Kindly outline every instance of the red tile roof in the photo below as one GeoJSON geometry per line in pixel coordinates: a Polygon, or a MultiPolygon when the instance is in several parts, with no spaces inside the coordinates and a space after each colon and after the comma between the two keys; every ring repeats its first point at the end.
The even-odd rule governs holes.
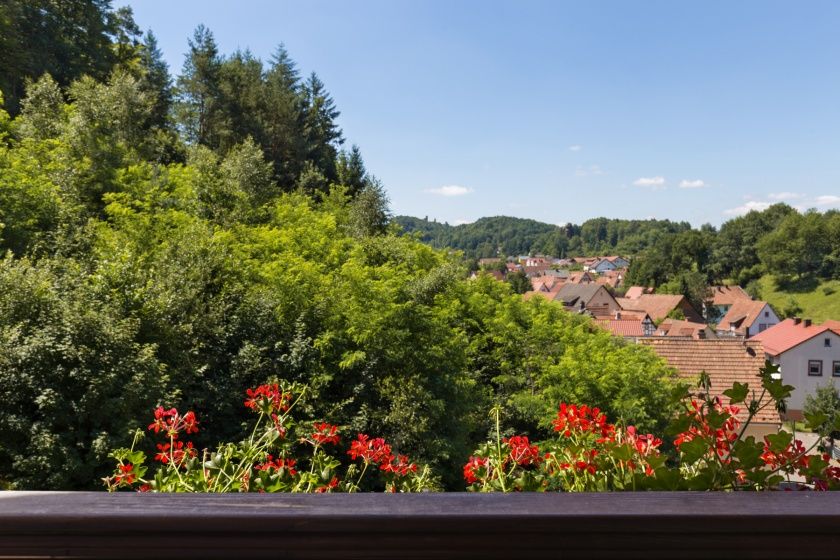
{"type": "Polygon", "coordinates": [[[713,305],[731,305],[740,300],[752,300],[751,296],[739,286],[735,285],[730,286],[713,286],[712,288],[713,305]]]}
{"type": "Polygon", "coordinates": [[[627,289],[625,294],[625,298],[631,299],[635,299],[642,295],[646,292],[646,288],[639,286],[632,286],[627,289]]]}
{"type": "Polygon", "coordinates": [[[794,319],[789,318],[755,335],[751,340],[756,340],[761,342],[766,353],[772,356],[777,356],[814,337],[827,331],[833,331],[840,336],[840,321],[829,320],[820,325],[812,324],[806,327],[804,321],[797,323],[794,319]]]}
{"type": "MultiPolygon", "coordinates": [[[[728,398],[722,395],[723,391],[732,387],[733,382],[748,383],[751,390],[755,390],[755,397],[759,397],[761,384],[758,374],[759,370],[764,364],[764,350],[760,341],[729,339],[705,340],[674,338],[641,338],[638,342],[650,347],[672,367],[677,370],[681,378],[696,383],[701,371],[705,371],[711,379],[710,394],[722,397],[723,403],[729,403],[728,398]]],[[[771,403],[754,417],[754,423],[779,424],[781,419],[771,403]]],[[[738,416],[743,422],[748,416],[746,404],[738,404],[740,410],[738,416]]],[[[771,399],[767,395],[761,404],[769,403],[771,399]]]]}
{"type": "Polygon", "coordinates": [[[658,327],[655,334],[658,336],[679,336],[696,338],[700,338],[700,332],[704,332],[704,336],[706,336],[705,332],[708,327],[706,324],[672,319],[665,319],[658,327]]]}
{"type": "Polygon", "coordinates": [[[644,332],[642,320],[638,319],[613,319],[596,317],[594,321],[596,324],[609,331],[615,336],[626,337],[640,337],[644,336],[644,332]]]}
{"type": "Polygon", "coordinates": [[[745,327],[752,325],[758,317],[762,310],[767,304],[766,302],[740,299],[735,301],[718,324],[717,328],[720,332],[721,330],[730,331],[733,326],[737,334],[745,334],[745,327]]]}
{"type": "Polygon", "coordinates": [[[672,311],[682,306],[686,306],[690,310],[684,313],[688,319],[703,320],[696,311],[691,311],[690,305],[684,304],[685,297],[681,295],[661,294],[643,294],[636,298],[617,298],[617,301],[622,308],[633,311],[645,311],[655,321],[665,318],[672,311]]]}

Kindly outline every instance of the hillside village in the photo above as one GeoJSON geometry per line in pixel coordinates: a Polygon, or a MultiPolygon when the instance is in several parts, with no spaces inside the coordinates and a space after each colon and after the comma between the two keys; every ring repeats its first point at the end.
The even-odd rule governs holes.
{"type": "Polygon", "coordinates": [[[472,275],[489,274],[501,281],[513,274],[525,275],[530,283],[530,289],[523,294],[524,299],[539,298],[562,304],[567,311],[591,317],[594,324],[631,343],[649,346],[685,379],[694,382],[703,370],[711,377],[713,392],[721,392],[737,381],[757,386],[755,375],[766,359],[781,367],[782,381],[796,387],[784,415],[768,408],[753,422],[751,434],[758,436],[777,430],[783,421],[802,421],[805,398],[827,383],[840,388],[840,320],[830,319],[818,325],[807,318],[795,317],[782,318],[768,302],[754,299],[738,285],[710,285],[702,309],[696,309],[684,295],[657,293],[650,287],[624,285],[631,259],[616,255],[591,257],[563,258],[524,255],[506,259],[485,257],[478,262],[481,269],[472,275]]]}

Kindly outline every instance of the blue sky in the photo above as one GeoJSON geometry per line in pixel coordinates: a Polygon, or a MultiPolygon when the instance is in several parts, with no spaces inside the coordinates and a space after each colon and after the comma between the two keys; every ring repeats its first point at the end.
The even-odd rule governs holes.
{"type": "Polygon", "coordinates": [[[484,1],[249,1],[137,0],[129,2],[140,27],[154,31],[174,74],[181,70],[188,37],[200,22],[211,28],[223,53],[246,47],[265,60],[282,41],[304,74],[316,70],[337,102],[347,142],[360,145],[368,168],[386,184],[394,212],[458,223],[496,214],[527,217],[553,223],[580,222],[592,217],[665,218],[717,225],[734,215],[781,200],[801,208],[840,209],[840,2],[749,1],[689,2],[655,1],[496,2],[484,1]]]}

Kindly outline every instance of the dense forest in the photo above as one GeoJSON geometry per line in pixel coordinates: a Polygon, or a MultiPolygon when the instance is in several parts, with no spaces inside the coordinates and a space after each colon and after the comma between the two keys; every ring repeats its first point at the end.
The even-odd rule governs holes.
{"type": "Polygon", "coordinates": [[[437,248],[452,248],[460,250],[469,258],[539,254],[561,257],[613,254],[634,255],[646,248],[655,244],[665,236],[690,230],[691,226],[686,222],[672,222],[668,220],[629,220],[598,218],[587,220],[581,225],[568,224],[560,226],[545,223],[534,220],[502,216],[482,218],[475,222],[456,226],[407,216],[397,216],[393,219],[408,232],[419,232],[419,239],[437,248]]]}
{"type": "Polygon", "coordinates": [[[448,488],[464,488],[458,471],[491,427],[490,407],[503,404],[506,426],[536,438],[548,432],[543,423],[560,400],[587,403],[647,430],[661,428],[668,416],[672,372],[647,348],[628,345],[540,298],[525,303],[505,284],[486,277],[469,282],[461,257],[425,245],[392,222],[384,188],[365,168],[359,148],[344,149],[336,104],[315,73],[304,78],[282,44],[267,63],[246,51],[220,54],[210,30],[200,26],[191,37],[181,74],[172,77],[151,33],[141,34],[128,9],[114,10],[107,0],[57,2],[12,0],[0,4],[0,85],[6,98],[0,113],[0,430],[0,487],[35,489],[92,489],[109,469],[108,450],[130,443],[131,431],[158,405],[191,408],[202,420],[202,433],[225,440],[237,436],[247,418],[241,396],[245,388],[276,379],[307,384],[308,392],[298,411],[306,418],[329,418],[350,436],[360,430],[381,435],[403,451],[452,475],[443,481],[448,488]]]}

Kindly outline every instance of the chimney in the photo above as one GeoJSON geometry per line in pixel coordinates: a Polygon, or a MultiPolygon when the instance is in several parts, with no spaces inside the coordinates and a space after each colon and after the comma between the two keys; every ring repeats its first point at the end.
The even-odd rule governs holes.
{"type": "Polygon", "coordinates": [[[801,319],[798,317],[793,317],[794,325],[798,325],[801,323],[801,319]]]}
{"type": "Polygon", "coordinates": [[[805,320],[804,318],[804,327],[806,328],[810,327],[812,323],[811,319],[806,318],[805,320]]]}

